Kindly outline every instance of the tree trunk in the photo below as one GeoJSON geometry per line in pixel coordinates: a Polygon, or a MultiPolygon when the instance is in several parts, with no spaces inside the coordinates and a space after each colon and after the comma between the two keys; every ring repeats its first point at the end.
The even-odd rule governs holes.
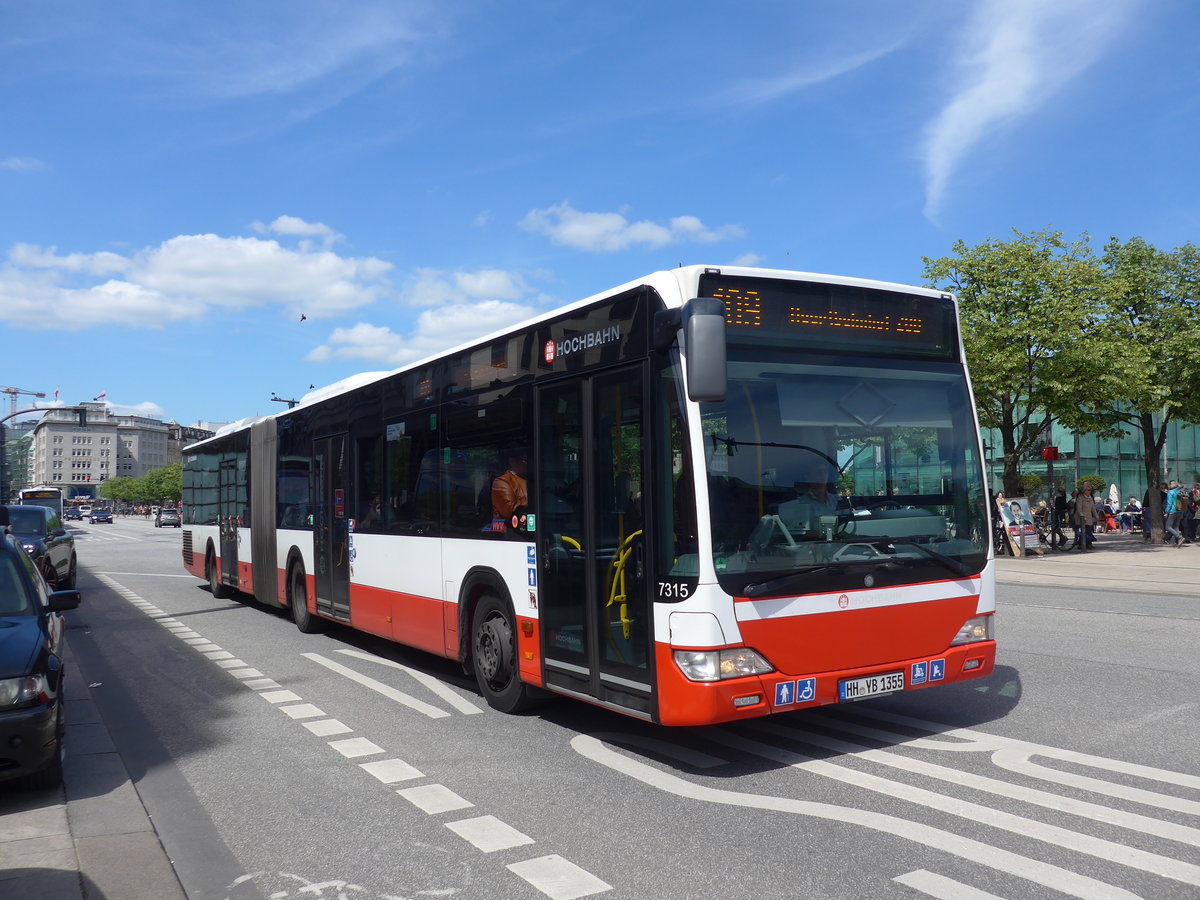
{"type": "Polygon", "coordinates": [[[1140,413],[1138,418],[1137,426],[1141,432],[1147,485],[1147,502],[1143,511],[1143,520],[1154,524],[1153,532],[1163,536],[1164,511],[1162,507],[1162,499],[1158,486],[1162,480],[1161,467],[1161,454],[1165,441],[1168,417],[1164,416],[1160,427],[1155,429],[1152,413],[1140,413]]]}

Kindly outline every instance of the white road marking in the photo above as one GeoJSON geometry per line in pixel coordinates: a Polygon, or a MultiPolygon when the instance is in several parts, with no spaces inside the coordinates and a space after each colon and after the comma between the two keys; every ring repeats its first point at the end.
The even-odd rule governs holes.
{"type": "MultiPolygon", "coordinates": [[[[1134,900],[1136,895],[1115,886],[948,831],[886,814],[823,803],[717,789],[695,784],[610,749],[595,735],[578,735],[571,740],[572,747],[583,756],[664,792],[694,800],[748,808],[777,811],[852,824],[897,836],[1075,897],[1097,900],[1101,898],[1124,898],[1134,900]]],[[[601,736],[619,742],[624,735],[614,734],[601,736]]]]}
{"type": "Polygon", "coordinates": [[[713,733],[712,739],[777,762],[875,792],[1034,839],[1056,846],[1120,864],[1188,884],[1200,886],[1200,867],[1124,845],[963,800],[816,759],[771,745],[725,733],[713,733]]]}
{"type": "Polygon", "coordinates": [[[357,683],[431,718],[448,718],[450,714],[406,693],[368,677],[334,661],[314,653],[304,653],[302,656],[352,680],[357,683]]]}
{"type": "Polygon", "coordinates": [[[423,773],[414,767],[400,759],[395,758],[359,764],[361,768],[385,784],[392,784],[424,777],[423,773]]]}
{"type": "Polygon", "coordinates": [[[351,649],[338,649],[338,653],[404,671],[424,686],[461,712],[465,714],[476,714],[483,713],[483,709],[461,697],[451,688],[442,681],[416,669],[367,653],[351,649]]]}
{"type": "MultiPolygon", "coordinates": [[[[760,729],[796,741],[833,750],[845,756],[850,756],[989,793],[1111,824],[1131,830],[1200,847],[1200,829],[1114,809],[1106,806],[918,760],[890,751],[873,749],[816,733],[772,723],[762,723],[760,729]]],[[[830,722],[829,727],[836,728],[838,723],[830,722]]]]}
{"type": "Polygon", "coordinates": [[[215,662],[219,667],[228,669],[231,668],[245,667],[247,664],[243,661],[235,657],[227,651],[205,653],[204,655],[215,662]]]}
{"type": "Polygon", "coordinates": [[[298,701],[302,699],[300,696],[289,690],[280,690],[282,691],[264,692],[258,695],[273,704],[298,701]]]}
{"type": "Polygon", "coordinates": [[[354,758],[386,752],[382,748],[365,738],[353,738],[344,740],[329,742],[329,746],[348,758],[354,758]]]}
{"type": "Polygon", "coordinates": [[[354,730],[337,719],[320,719],[322,720],[306,721],[300,723],[312,733],[317,736],[328,736],[351,733],[354,730]]]}
{"type": "Polygon", "coordinates": [[[273,689],[280,689],[282,686],[273,679],[267,678],[259,678],[244,682],[246,686],[255,691],[273,689]]]}
{"type": "Polygon", "coordinates": [[[997,896],[941,875],[924,870],[915,870],[892,880],[939,900],[1004,900],[997,896]]]}
{"type": "MultiPolygon", "coordinates": [[[[1200,790],[1200,776],[1169,771],[1139,764],[1105,758],[1021,740],[983,733],[963,728],[947,729],[945,725],[929,721],[895,714],[879,710],[864,710],[865,714],[883,720],[936,733],[978,742],[993,749],[1015,749],[1088,767],[1125,774],[1178,786],[1200,790]]],[[[1056,780],[1062,775],[1057,771],[1052,773],[1056,780]]]]}
{"type": "Polygon", "coordinates": [[[488,853],[534,843],[533,839],[508,825],[494,816],[486,815],[475,818],[445,823],[446,827],[474,845],[483,852],[488,853]]]}
{"type": "Polygon", "coordinates": [[[229,674],[234,677],[239,679],[258,678],[264,676],[261,671],[252,667],[245,668],[228,669],[229,674]]]}
{"type": "Polygon", "coordinates": [[[305,703],[295,705],[278,707],[280,710],[292,718],[298,719],[325,716],[326,714],[313,704],[305,703]]]}
{"type": "Polygon", "coordinates": [[[612,886],[558,855],[551,855],[508,865],[508,869],[516,874],[553,900],[571,900],[612,890],[612,886]]]}
{"type": "Polygon", "coordinates": [[[445,786],[437,783],[400,790],[395,793],[407,800],[415,806],[428,814],[434,814],[468,808],[472,808],[474,804],[466,800],[445,786]]]}

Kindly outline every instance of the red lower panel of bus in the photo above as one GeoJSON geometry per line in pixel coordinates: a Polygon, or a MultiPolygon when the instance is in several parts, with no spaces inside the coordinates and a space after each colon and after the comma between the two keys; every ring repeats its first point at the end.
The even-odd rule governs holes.
{"type": "Polygon", "coordinates": [[[994,640],[942,649],[937,653],[902,659],[866,667],[827,671],[809,669],[707,683],[687,680],[674,661],[672,646],[657,643],[660,722],[665,725],[688,726],[711,724],[765,716],[770,714],[842,702],[839,698],[839,682],[875,676],[892,676],[902,672],[905,691],[913,690],[987,676],[993,672],[996,646],[994,640]]]}
{"type": "Polygon", "coordinates": [[[795,674],[848,669],[936,654],[945,649],[966,621],[976,614],[979,601],[977,594],[958,597],[862,609],[849,608],[832,612],[739,621],[744,644],[755,649],[780,671],[795,674]]]}

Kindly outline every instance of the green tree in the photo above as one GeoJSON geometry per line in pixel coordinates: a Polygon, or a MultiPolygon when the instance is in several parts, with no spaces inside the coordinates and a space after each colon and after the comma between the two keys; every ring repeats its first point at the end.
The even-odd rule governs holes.
{"type": "Polygon", "coordinates": [[[1020,460],[1043,441],[1055,416],[1076,411],[1081,394],[1104,364],[1105,348],[1080,340],[1101,313],[1099,302],[1102,274],[1086,235],[1069,242],[1057,230],[1023,234],[1014,230],[1012,241],[989,239],[971,248],[960,240],[953,245],[953,255],[936,259],[924,258],[924,275],[929,285],[958,295],[964,342],[981,425],[999,432],[1003,459],[1002,488],[1009,497],[1019,494],[1020,460]]]}
{"type": "MultiPolygon", "coordinates": [[[[1104,336],[1105,367],[1075,408],[1062,416],[1065,423],[1079,429],[1139,434],[1147,482],[1151,487],[1163,480],[1162,455],[1170,421],[1200,422],[1200,252],[1191,242],[1171,252],[1158,250],[1138,236],[1123,243],[1114,237],[1105,246],[1101,261],[1106,284],[1103,313],[1096,323],[1096,333],[1104,336]]],[[[1159,492],[1150,490],[1151,521],[1162,521],[1159,492]]]]}

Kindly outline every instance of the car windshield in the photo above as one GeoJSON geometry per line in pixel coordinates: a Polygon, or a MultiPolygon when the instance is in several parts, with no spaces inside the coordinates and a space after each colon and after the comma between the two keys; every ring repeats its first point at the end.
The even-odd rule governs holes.
{"type": "Polygon", "coordinates": [[[22,615],[31,614],[33,610],[29,593],[26,589],[17,566],[17,562],[9,552],[0,552],[0,616],[22,615]]]}
{"type": "Polygon", "coordinates": [[[28,535],[45,536],[45,519],[41,507],[28,507],[12,506],[8,508],[11,533],[18,535],[28,535]]]}
{"type": "Polygon", "coordinates": [[[777,356],[730,344],[728,401],[702,404],[715,570],[723,587],[735,595],[791,594],[862,587],[866,576],[877,586],[968,576],[982,570],[988,539],[981,464],[965,372],[953,364],[857,359],[851,363],[777,356]]]}

